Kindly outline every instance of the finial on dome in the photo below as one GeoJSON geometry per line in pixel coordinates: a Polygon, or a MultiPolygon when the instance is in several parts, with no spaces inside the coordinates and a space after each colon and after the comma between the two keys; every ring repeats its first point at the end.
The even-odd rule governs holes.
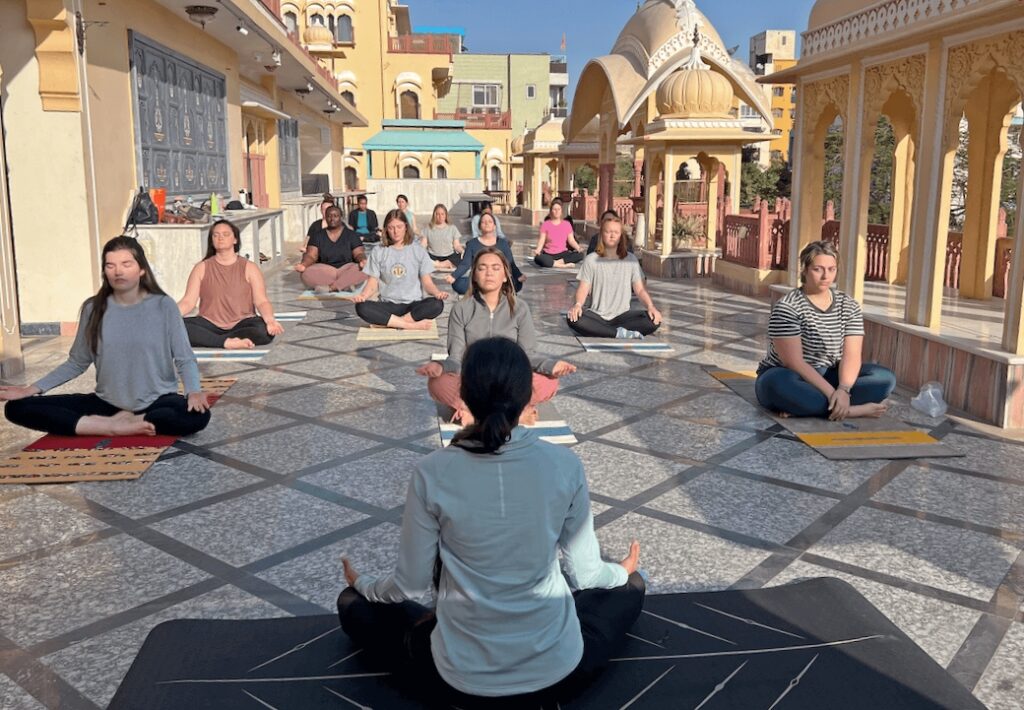
{"type": "Polygon", "coordinates": [[[669,0],[674,6],[676,10],[677,23],[680,29],[689,36],[691,29],[695,30],[703,26],[703,20],[700,13],[697,8],[694,0],[669,0]]]}
{"type": "Polygon", "coordinates": [[[701,37],[699,29],[695,25],[693,36],[693,46],[687,61],[679,68],[683,70],[710,70],[710,67],[703,62],[700,51],[700,39],[701,37]]]}

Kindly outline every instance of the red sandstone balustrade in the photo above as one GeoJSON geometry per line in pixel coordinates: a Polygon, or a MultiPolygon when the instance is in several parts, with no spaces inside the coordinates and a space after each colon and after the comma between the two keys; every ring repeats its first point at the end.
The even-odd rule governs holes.
{"type": "Polygon", "coordinates": [[[1005,298],[1008,288],[1008,284],[1013,243],[1013,239],[1004,237],[997,238],[995,253],[995,270],[993,284],[993,297],[1005,298]]]}
{"type": "Polygon", "coordinates": [[[445,113],[434,112],[434,119],[439,120],[453,120],[464,121],[466,129],[511,129],[511,112],[483,113],[475,113],[468,109],[460,109],[455,112],[445,113]]]}
{"type": "Polygon", "coordinates": [[[866,239],[866,254],[865,281],[887,281],[889,255],[890,230],[888,225],[876,225],[868,224],[866,239]]]}
{"type": "Polygon", "coordinates": [[[636,221],[636,215],[634,210],[633,199],[628,197],[614,197],[612,207],[619,216],[625,226],[634,226],[636,221]]]}
{"type": "Polygon", "coordinates": [[[398,53],[443,54],[453,55],[455,47],[450,35],[422,34],[411,34],[389,37],[389,52],[398,53]]]}
{"type": "Polygon", "coordinates": [[[963,249],[963,237],[962,233],[952,232],[948,232],[947,245],[944,270],[944,286],[955,289],[959,288],[960,269],[963,249]]]}

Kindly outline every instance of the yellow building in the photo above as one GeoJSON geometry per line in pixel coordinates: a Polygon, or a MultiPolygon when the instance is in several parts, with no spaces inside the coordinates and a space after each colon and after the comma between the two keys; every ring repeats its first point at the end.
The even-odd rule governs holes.
{"type": "MultiPolygon", "coordinates": [[[[210,6],[190,6],[174,0],[82,1],[77,15],[61,0],[11,0],[0,4],[0,94],[3,98],[0,191],[0,277],[4,375],[19,367],[18,335],[69,332],[76,324],[80,303],[98,288],[100,247],[122,231],[133,195],[140,186],[166,189],[169,204],[175,197],[200,202],[216,192],[223,203],[245,190],[258,208],[234,214],[243,227],[244,248],[251,258],[278,256],[285,236],[297,236],[314,198],[302,198],[302,176],[323,175],[327,184],[340,184],[345,127],[365,125],[366,121],[342,96],[334,77],[288,35],[273,0],[256,3],[226,0],[210,6]]],[[[188,271],[206,247],[204,226],[161,224],[139,230],[165,288],[176,297],[188,271]]]]}
{"type": "MultiPolygon", "coordinates": [[[[792,30],[766,30],[750,38],[749,57],[749,65],[755,75],[766,76],[789,69],[796,65],[796,32],[792,30]]],[[[774,155],[788,162],[790,158],[790,149],[796,111],[796,94],[794,85],[776,84],[771,87],[771,109],[774,127],[774,139],[768,144],[757,149],[759,162],[766,166],[774,155]]],[[[750,115],[757,115],[750,110],[750,115]]]]}

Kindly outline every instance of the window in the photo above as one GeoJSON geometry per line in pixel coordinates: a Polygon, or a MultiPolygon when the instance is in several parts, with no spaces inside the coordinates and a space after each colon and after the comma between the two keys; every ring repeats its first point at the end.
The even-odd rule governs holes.
{"type": "Polygon", "coordinates": [[[358,176],[356,168],[349,166],[344,169],[344,179],[347,191],[353,191],[358,189],[358,176]]]}
{"type": "Polygon", "coordinates": [[[777,108],[772,110],[772,114],[774,118],[782,118],[783,114],[783,110],[777,108]]]}
{"type": "Polygon", "coordinates": [[[796,111],[795,109],[791,109],[789,113],[790,113],[790,118],[794,120],[795,120],[796,115],[796,111]]]}
{"type": "Polygon", "coordinates": [[[328,23],[328,27],[331,33],[333,37],[335,33],[335,20],[334,16],[330,15],[327,18],[328,23]]]}
{"type": "Polygon", "coordinates": [[[785,93],[785,88],[777,86],[773,88],[772,92],[774,97],[783,97],[785,93]]]}
{"type": "Polygon", "coordinates": [[[442,165],[437,165],[435,168],[435,178],[441,180],[447,180],[448,176],[446,167],[442,165]]]}
{"type": "Polygon", "coordinates": [[[324,17],[318,13],[311,15],[310,20],[310,25],[321,26],[325,26],[324,17]]]}
{"type": "Polygon", "coordinates": [[[342,15],[337,18],[337,22],[335,30],[335,38],[337,42],[344,43],[350,43],[354,42],[353,26],[351,17],[346,15],[342,15]]]}
{"type": "Polygon", "coordinates": [[[356,104],[355,98],[353,92],[349,91],[343,91],[341,94],[342,98],[349,102],[354,108],[356,104]]]}
{"type": "Polygon", "coordinates": [[[420,179],[420,171],[416,166],[408,165],[403,168],[402,173],[403,179],[420,179]]]}
{"type": "Polygon", "coordinates": [[[791,103],[795,104],[797,100],[797,93],[795,87],[792,91],[791,96],[791,103]]]}
{"type": "Polygon", "coordinates": [[[490,169],[490,189],[495,191],[502,190],[502,175],[500,167],[496,166],[492,166],[490,169]]]}
{"type": "Polygon", "coordinates": [[[297,15],[293,12],[288,12],[284,13],[284,20],[288,33],[293,34],[297,34],[298,22],[297,15]]]}
{"type": "Polygon", "coordinates": [[[532,84],[526,86],[526,97],[528,100],[536,98],[536,86],[532,84]]]}
{"type": "Polygon", "coordinates": [[[782,35],[781,38],[781,44],[786,47],[788,39],[786,35],[782,35]]]}
{"type": "Polygon", "coordinates": [[[473,106],[494,107],[498,106],[498,85],[489,84],[487,85],[473,85],[473,106]]]}
{"type": "Polygon", "coordinates": [[[400,96],[400,114],[399,118],[406,119],[420,119],[420,106],[417,94],[412,91],[403,91],[400,96]]]}

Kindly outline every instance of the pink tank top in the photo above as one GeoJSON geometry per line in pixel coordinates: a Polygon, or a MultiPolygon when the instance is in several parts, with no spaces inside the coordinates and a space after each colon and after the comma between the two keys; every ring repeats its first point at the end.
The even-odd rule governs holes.
{"type": "Polygon", "coordinates": [[[239,256],[234,264],[226,266],[218,263],[215,258],[205,260],[205,272],[200,285],[200,296],[199,315],[221,328],[227,329],[232,327],[242,320],[255,315],[255,311],[251,287],[245,277],[248,260],[239,256]]]}

